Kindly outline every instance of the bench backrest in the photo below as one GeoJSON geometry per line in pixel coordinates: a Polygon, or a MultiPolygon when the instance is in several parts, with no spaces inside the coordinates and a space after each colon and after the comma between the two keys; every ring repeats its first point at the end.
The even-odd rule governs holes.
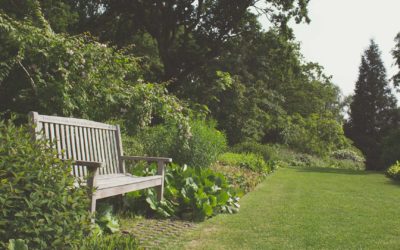
{"type": "MultiPolygon", "coordinates": [[[[53,142],[52,145],[57,151],[60,159],[103,162],[103,166],[99,170],[98,175],[106,175],[124,173],[125,169],[120,158],[123,154],[120,130],[119,125],[112,125],[81,119],[52,116],[40,115],[36,112],[30,112],[31,121],[35,126],[35,132],[36,136],[45,136],[45,138],[53,142]]],[[[74,166],[72,172],[73,176],[80,177],[86,176],[87,172],[85,167],[74,166]]]]}

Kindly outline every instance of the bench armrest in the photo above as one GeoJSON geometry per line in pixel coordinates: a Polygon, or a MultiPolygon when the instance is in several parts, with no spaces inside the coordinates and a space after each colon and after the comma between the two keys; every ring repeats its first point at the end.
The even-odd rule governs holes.
{"type": "Polygon", "coordinates": [[[172,162],[172,158],[159,157],[155,157],[137,156],[121,156],[122,161],[123,160],[138,161],[143,160],[141,161],[154,162],[163,162],[168,163],[172,162]]]}
{"type": "Polygon", "coordinates": [[[92,196],[94,192],[93,188],[97,187],[96,186],[96,177],[98,172],[98,168],[100,168],[103,164],[102,162],[88,161],[74,160],[73,163],[74,164],[82,166],[86,166],[89,172],[89,175],[87,179],[87,183],[90,188],[89,195],[92,196]]]}
{"type": "Polygon", "coordinates": [[[104,164],[102,162],[88,161],[74,160],[73,163],[77,165],[84,166],[86,166],[90,172],[96,171],[99,168],[104,164]]]}

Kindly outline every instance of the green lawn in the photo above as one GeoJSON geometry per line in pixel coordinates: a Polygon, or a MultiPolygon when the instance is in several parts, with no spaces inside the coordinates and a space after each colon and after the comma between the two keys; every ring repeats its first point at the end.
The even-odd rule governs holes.
{"type": "Polygon", "coordinates": [[[323,169],[279,169],[276,173],[269,177],[252,192],[245,196],[241,202],[241,211],[234,215],[220,215],[201,224],[198,229],[190,233],[184,248],[191,249],[400,249],[400,186],[392,182],[380,173],[359,172],[343,170],[323,169]]]}

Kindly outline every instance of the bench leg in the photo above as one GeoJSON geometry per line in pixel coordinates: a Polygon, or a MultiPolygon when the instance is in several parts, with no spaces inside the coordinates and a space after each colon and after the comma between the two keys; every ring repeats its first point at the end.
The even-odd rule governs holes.
{"type": "Polygon", "coordinates": [[[92,195],[91,200],[90,210],[91,216],[91,223],[94,224],[95,222],[95,216],[96,204],[96,200],[92,195]]]}
{"type": "Polygon", "coordinates": [[[90,211],[92,215],[95,213],[96,209],[96,199],[93,197],[91,197],[91,204],[90,211]]]}
{"type": "Polygon", "coordinates": [[[165,185],[161,185],[156,187],[155,188],[157,193],[157,197],[158,201],[162,201],[163,199],[163,191],[164,187],[163,186],[165,185]]]}
{"type": "Polygon", "coordinates": [[[163,199],[164,186],[165,170],[165,162],[163,161],[158,161],[157,164],[157,174],[162,176],[162,181],[161,185],[156,187],[157,197],[158,201],[162,201],[163,199]]]}

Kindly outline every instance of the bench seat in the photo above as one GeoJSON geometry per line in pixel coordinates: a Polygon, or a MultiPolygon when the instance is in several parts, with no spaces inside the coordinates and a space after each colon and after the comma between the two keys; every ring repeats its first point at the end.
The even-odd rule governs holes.
{"type": "Polygon", "coordinates": [[[96,186],[96,191],[93,195],[98,199],[125,193],[132,191],[139,190],[147,188],[161,185],[163,181],[163,175],[158,175],[142,177],[135,176],[127,174],[114,174],[112,175],[100,175],[96,177],[95,188],[96,186]]]}

